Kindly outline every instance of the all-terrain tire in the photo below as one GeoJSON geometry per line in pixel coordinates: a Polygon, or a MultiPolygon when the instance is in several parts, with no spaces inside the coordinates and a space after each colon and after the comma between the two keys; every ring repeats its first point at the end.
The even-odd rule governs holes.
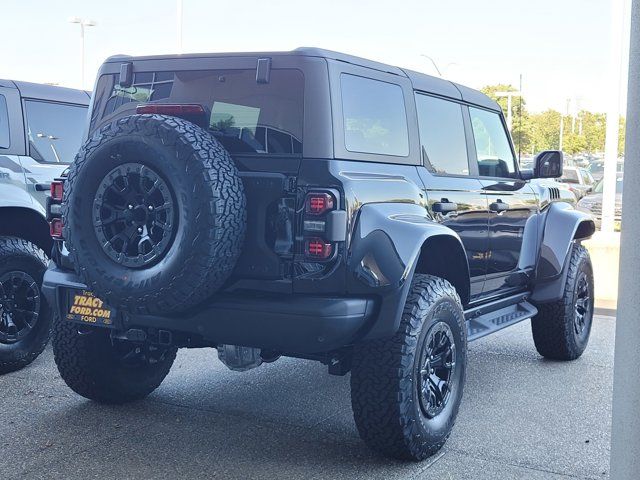
{"type": "Polygon", "coordinates": [[[136,345],[128,342],[121,342],[111,339],[108,330],[80,326],[60,319],[55,315],[52,342],[55,361],[61,376],[68,386],[79,395],[101,403],[120,404],[143,399],[157,388],[168,374],[176,356],[177,348],[158,348],[149,350],[149,346],[136,345]]]}
{"type": "MultiPolygon", "coordinates": [[[[202,128],[183,119],[160,115],[132,115],[114,121],[98,130],[80,149],[65,184],[65,199],[63,205],[64,235],[76,272],[89,289],[109,305],[132,313],[145,314],[181,312],[200,303],[221,287],[232,271],[242,247],[246,221],[245,197],[242,182],[232,158],[219,142],[202,128]],[[126,247],[98,236],[106,228],[98,202],[104,202],[110,189],[104,186],[121,169],[127,182],[121,188],[138,190],[131,197],[141,197],[143,177],[150,171],[158,179],[172,213],[165,221],[166,244],[157,246],[157,259],[147,264],[145,258],[137,258],[143,238],[127,239],[126,247]],[[117,255],[131,244],[139,251],[128,257],[117,255]],[[139,266],[125,263],[122,258],[129,262],[144,261],[139,266]]],[[[127,211],[112,214],[123,225],[121,229],[135,228],[135,216],[126,217],[127,211]]],[[[135,200],[140,202],[140,216],[146,216],[144,200],[135,200]]],[[[151,186],[149,192],[158,187],[151,186]]]]}
{"type": "MultiPolygon", "coordinates": [[[[47,266],[47,258],[43,251],[31,242],[17,237],[0,237],[0,279],[13,272],[23,273],[36,282],[33,292],[37,292],[39,304],[39,309],[37,318],[30,317],[30,321],[35,320],[32,327],[23,337],[16,341],[9,341],[3,342],[0,338],[0,374],[6,373],[20,369],[32,363],[44,350],[50,337],[52,312],[45,298],[41,293],[42,279],[47,266]]],[[[0,305],[2,305],[2,300],[9,287],[0,283],[0,305]]],[[[3,315],[7,315],[7,310],[5,306],[0,306],[0,322],[4,321],[3,315]]]]}
{"type": "Polygon", "coordinates": [[[585,247],[577,243],[572,246],[568,267],[568,272],[562,299],[551,303],[537,304],[538,314],[531,320],[532,332],[535,346],[540,355],[553,360],[575,360],[581,356],[588,344],[592,324],[594,308],[594,286],[593,271],[589,254],[585,247]],[[587,287],[589,298],[585,301],[580,299],[580,284],[587,287]],[[576,323],[577,315],[583,310],[579,309],[584,308],[584,324],[581,329],[576,323]],[[578,304],[584,306],[579,308],[578,304]]]}
{"type": "Polygon", "coordinates": [[[454,425],[462,397],[465,378],[467,341],[464,314],[458,294],[450,283],[440,278],[428,275],[416,274],[407,298],[398,332],[392,338],[378,340],[355,346],[351,375],[351,392],[352,406],[356,424],[361,437],[370,447],[389,457],[404,460],[422,460],[434,454],[444,445],[454,425]],[[455,339],[454,373],[452,377],[450,397],[443,410],[431,419],[426,415],[422,407],[418,387],[422,388],[422,354],[424,346],[432,331],[445,322],[455,339]]]}

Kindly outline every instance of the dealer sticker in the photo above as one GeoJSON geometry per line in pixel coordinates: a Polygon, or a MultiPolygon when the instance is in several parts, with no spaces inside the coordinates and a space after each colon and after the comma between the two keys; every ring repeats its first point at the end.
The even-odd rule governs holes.
{"type": "Polygon", "coordinates": [[[67,320],[91,325],[112,327],[115,314],[114,310],[106,305],[90,291],[83,290],[81,291],[69,291],[69,310],[67,314],[67,320]]]}

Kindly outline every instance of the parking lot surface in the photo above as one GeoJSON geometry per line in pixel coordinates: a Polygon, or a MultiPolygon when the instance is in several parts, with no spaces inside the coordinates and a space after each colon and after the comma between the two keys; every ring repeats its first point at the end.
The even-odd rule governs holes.
{"type": "Polygon", "coordinates": [[[248,479],[252,478],[357,479],[600,479],[608,477],[614,328],[614,318],[596,317],[590,345],[581,359],[566,364],[544,360],[535,352],[528,321],[470,345],[466,390],[458,421],[450,440],[439,454],[422,463],[399,463],[382,458],[369,451],[359,439],[350,411],[349,377],[329,377],[324,366],[310,361],[284,359],[245,373],[230,372],[218,361],[215,349],[181,351],[166,382],[146,400],[125,406],[104,406],[85,400],[68,389],[57,373],[50,347],[30,368],[0,377],[0,478],[78,478],[158,479],[195,478],[248,479]]]}

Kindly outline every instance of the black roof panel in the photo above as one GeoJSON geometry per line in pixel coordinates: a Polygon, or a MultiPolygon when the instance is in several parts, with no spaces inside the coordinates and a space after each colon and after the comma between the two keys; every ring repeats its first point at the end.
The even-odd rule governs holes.
{"type": "Polygon", "coordinates": [[[90,99],[90,93],[83,90],[80,90],[57,86],[20,81],[0,80],[0,86],[18,89],[22,97],[78,104],[88,106],[90,99]]]}
{"type": "Polygon", "coordinates": [[[450,81],[413,71],[351,55],[324,49],[311,47],[302,47],[291,51],[204,53],[176,54],[145,56],[139,56],[116,55],[108,58],[104,63],[113,63],[137,60],[170,59],[191,59],[221,57],[255,57],[288,56],[308,56],[324,58],[345,62],[409,78],[416,89],[476,104],[489,109],[500,111],[499,105],[487,96],[478,91],[454,83],[450,81]]]}

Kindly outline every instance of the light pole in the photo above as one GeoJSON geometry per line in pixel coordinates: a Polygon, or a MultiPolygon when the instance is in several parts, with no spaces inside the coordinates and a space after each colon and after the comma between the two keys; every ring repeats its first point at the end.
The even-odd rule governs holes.
{"type": "Polygon", "coordinates": [[[92,27],[98,25],[95,21],[78,17],[70,17],[68,22],[80,25],[81,51],[81,88],[84,88],[85,80],[85,27],[92,27]]]}
{"type": "Polygon", "coordinates": [[[176,28],[177,34],[177,49],[178,53],[183,53],[183,32],[182,34],[183,28],[183,0],[177,0],[177,12],[176,19],[177,25],[176,23],[177,30],[176,28]]]}
{"type": "Polygon", "coordinates": [[[512,130],[512,122],[513,118],[512,111],[512,97],[521,97],[521,92],[517,91],[508,91],[504,92],[496,92],[495,95],[497,97],[507,97],[507,124],[510,133],[512,130]]]}

